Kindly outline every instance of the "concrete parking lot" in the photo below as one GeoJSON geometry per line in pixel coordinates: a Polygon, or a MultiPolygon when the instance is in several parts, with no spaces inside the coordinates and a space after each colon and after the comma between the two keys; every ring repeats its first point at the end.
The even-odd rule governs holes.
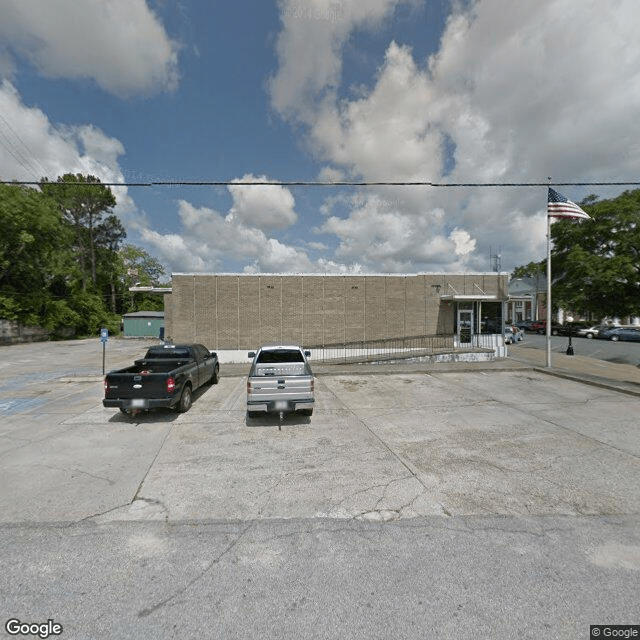
{"type": "MultiPolygon", "coordinates": [[[[132,418],[102,407],[99,342],[49,344],[46,357],[32,345],[5,348],[0,377],[0,406],[4,414],[0,434],[0,512],[2,539],[15,557],[30,532],[70,526],[84,545],[86,531],[125,536],[134,563],[169,553],[171,536],[181,527],[228,527],[240,536],[251,526],[257,537],[249,548],[238,544],[233,562],[281,563],[283,552],[294,562],[296,550],[275,550],[257,534],[264,527],[280,527],[279,535],[296,535],[296,546],[309,544],[304,563],[327,544],[316,535],[301,543],[300,527],[348,525],[348,542],[335,542],[334,551],[343,564],[353,536],[389,536],[381,553],[414,555],[421,546],[410,532],[427,527],[432,537],[452,528],[468,529],[491,522],[497,533],[493,543],[481,535],[482,545],[521,549],[516,571],[538,571],[547,551],[559,563],[556,579],[565,581],[572,605],[549,613],[558,617],[546,637],[586,637],[577,630],[603,622],[603,602],[620,623],[638,622],[637,594],[640,583],[640,428],[640,397],[550,376],[519,363],[480,367],[397,366],[370,373],[371,368],[317,369],[317,405],[312,417],[287,415],[280,431],[276,417],[246,419],[243,367],[222,368],[220,383],[199,391],[188,414],[157,410],[132,418]],[[599,580],[598,590],[585,594],[579,586],[583,579],[599,580]],[[505,529],[526,532],[525,540],[505,542],[505,529]]],[[[163,590],[149,594],[136,606],[137,616],[124,607],[132,625],[163,607],[163,590]]],[[[139,344],[110,344],[111,368],[126,364],[145,349],[139,344]]],[[[422,625],[436,624],[426,610],[418,615],[409,604],[400,621],[386,621],[397,637],[413,637],[403,617],[417,615],[422,625]]],[[[467,585],[477,606],[487,605],[486,577],[467,585]]],[[[516,605],[535,631],[543,628],[545,615],[531,613],[525,598],[516,605]]],[[[538,601],[549,607],[557,585],[538,585],[538,601]]],[[[439,637],[472,637],[473,623],[445,632],[439,637]]],[[[447,589],[461,584],[444,566],[438,578],[447,589]]],[[[524,637],[510,630],[505,611],[496,637],[524,637]]],[[[42,602],[35,599],[28,616],[51,617],[42,602]]],[[[1,586],[17,608],[18,596],[11,591],[10,570],[1,586]]],[[[78,624],[70,595],[58,604],[78,624]]],[[[243,621],[229,627],[240,637],[252,637],[243,621]]],[[[35,577],[42,561],[20,560],[35,577]]],[[[459,551],[467,563],[479,550],[472,545],[459,551]]],[[[371,594],[391,606],[381,584],[371,594]]],[[[61,554],[59,533],[49,543],[61,554]]],[[[479,626],[496,624],[495,614],[479,626]]],[[[300,620],[282,629],[296,630],[300,620]]],[[[36,584],[23,579],[23,589],[36,584]]],[[[113,633],[113,619],[104,632],[113,633]]],[[[329,637],[312,633],[300,637],[329,637]]],[[[456,571],[466,571],[454,560],[456,571]]]]}

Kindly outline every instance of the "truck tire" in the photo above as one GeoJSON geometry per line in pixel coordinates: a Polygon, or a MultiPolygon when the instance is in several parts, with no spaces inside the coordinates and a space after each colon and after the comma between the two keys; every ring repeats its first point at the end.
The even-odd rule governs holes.
{"type": "Polygon", "coordinates": [[[219,380],[219,365],[214,366],[214,371],[211,378],[211,384],[217,384],[219,380]]]}
{"type": "Polygon", "coordinates": [[[177,407],[178,412],[183,413],[187,412],[190,408],[192,403],[192,396],[191,387],[189,384],[185,384],[177,407]]]}

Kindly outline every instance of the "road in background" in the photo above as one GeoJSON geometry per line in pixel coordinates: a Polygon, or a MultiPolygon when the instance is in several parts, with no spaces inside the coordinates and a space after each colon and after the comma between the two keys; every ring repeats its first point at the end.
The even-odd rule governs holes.
{"type": "MultiPolygon", "coordinates": [[[[615,342],[599,339],[589,339],[581,337],[572,337],[572,344],[575,355],[586,356],[620,364],[640,365],[640,342],[615,342]]],[[[525,348],[546,349],[546,336],[526,332],[524,341],[510,347],[510,353],[515,355],[518,348],[525,348]]],[[[565,353],[569,344],[569,338],[565,336],[551,336],[551,352],[565,353]]]]}

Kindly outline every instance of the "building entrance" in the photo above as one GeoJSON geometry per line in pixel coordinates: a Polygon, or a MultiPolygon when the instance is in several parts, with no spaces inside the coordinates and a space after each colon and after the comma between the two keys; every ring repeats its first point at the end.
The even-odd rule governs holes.
{"type": "Polygon", "coordinates": [[[473,327],[473,307],[472,305],[468,307],[459,306],[458,310],[457,325],[457,331],[459,339],[459,344],[464,345],[471,344],[472,329],[473,327]]]}

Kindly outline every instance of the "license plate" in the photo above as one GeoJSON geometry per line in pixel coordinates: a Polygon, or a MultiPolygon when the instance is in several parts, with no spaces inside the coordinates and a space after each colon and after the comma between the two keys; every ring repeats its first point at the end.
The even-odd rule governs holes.
{"type": "Polygon", "coordinates": [[[131,407],[134,408],[141,408],[145,407],[145,400],[143,399],[133,399],[131,402],[131,407]]]}
{"type": "Polygon", "coordinates": [[[276,401],[275,404],[275,410],[282,411],[280,410],[285,410],[289,407],[287,401],[276,401]]]}

